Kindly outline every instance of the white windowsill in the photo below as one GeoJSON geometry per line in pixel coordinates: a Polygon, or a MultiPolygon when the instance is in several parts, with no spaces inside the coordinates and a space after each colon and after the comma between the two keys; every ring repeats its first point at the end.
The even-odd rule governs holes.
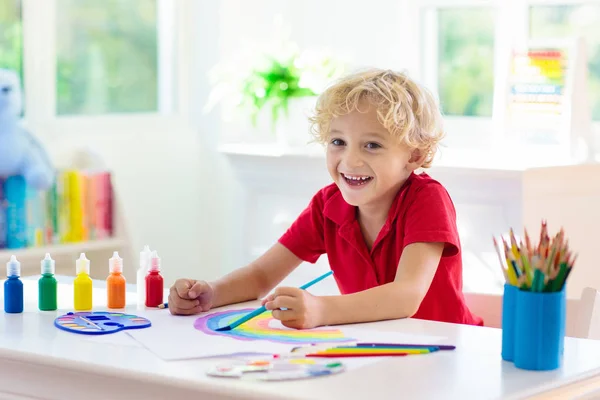
{"type": "MultiPolygon", "coordinates": [[[[525,149],[518,154],[506,152],[502,146],[490,146],[486,149],[441,148],[434,163],[432,168],[447,168],[484,170],[501,172],[522,171],[530,168],[577,164],[574,160],[559,157],[554,153],[547,151],[533,151],[525,149]]],[[[219,152],[231,156],[245,156],[271,158],[282,158],[297,157],[313,159],[324,159],[324,149],[318,144],[299,147],[285,147],[272,143],[224,143],[219,146],[219,152]]]]}

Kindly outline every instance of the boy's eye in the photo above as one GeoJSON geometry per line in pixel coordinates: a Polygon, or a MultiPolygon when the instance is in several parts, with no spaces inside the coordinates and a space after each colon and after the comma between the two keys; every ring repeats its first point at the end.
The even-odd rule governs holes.
{"type": "Polygon", "coordinates": [[[377,149],[383,147],[377,143],[373,142],[370,142],[366,144],[366,147],[369,149],[377,149]]]}
{"type": "Polygon", "coordinates": [[[339,139],[333,139],[332,141],[331,139],[331,144],[335,146],[343,146],[345,144],[343,140],[339,139]]]}

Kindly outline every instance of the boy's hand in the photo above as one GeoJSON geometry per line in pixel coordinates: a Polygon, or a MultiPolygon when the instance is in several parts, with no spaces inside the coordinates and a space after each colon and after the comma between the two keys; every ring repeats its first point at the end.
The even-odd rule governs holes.
{"type": "Polygon", "coordinates": [[[274,318],[280,320],[284,326],[297,329],[307,329],[316,327],[322,324],[322,317],[324,305],[321,298],[313,295],[306,291],[298,288],[288,287],[278,287],[274,293],[268,296],[260,302],[269,310],[272,310],[272,314],[274,318]]]}
{"type": "Polygon", "coordinates": [[[175,315],[191,315],[210,310],[212,306],[214,292],[212,287],[208,282],[188,279],[178,279],[170,289],[169,297],[168,299],[170,312],[175,315]]]}

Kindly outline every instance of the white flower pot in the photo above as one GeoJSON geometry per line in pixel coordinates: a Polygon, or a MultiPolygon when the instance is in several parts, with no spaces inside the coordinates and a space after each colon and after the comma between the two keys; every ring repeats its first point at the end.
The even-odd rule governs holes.
{"type": "Polygon", "coordinates": [[[304,97],[302,98],[292,98],[289,102],[288,115],[280,115],[276,123],[275,129],[276,143],[283,148],[301,148],[306,146],[313,141],[313,137],[310,131],[310,124],[308,119],[313,113],[317,97],[304,97]]]}

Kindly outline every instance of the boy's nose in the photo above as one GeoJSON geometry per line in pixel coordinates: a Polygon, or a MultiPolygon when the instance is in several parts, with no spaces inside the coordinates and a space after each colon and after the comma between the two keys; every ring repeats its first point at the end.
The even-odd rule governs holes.
{"type": "Polygon", "coordinates": [[[345,156],[345,164],[349,167],[358,167],[363,165],[362,157],[361,156],[359,151],[349,149],[346,153],[345,156]]]}

